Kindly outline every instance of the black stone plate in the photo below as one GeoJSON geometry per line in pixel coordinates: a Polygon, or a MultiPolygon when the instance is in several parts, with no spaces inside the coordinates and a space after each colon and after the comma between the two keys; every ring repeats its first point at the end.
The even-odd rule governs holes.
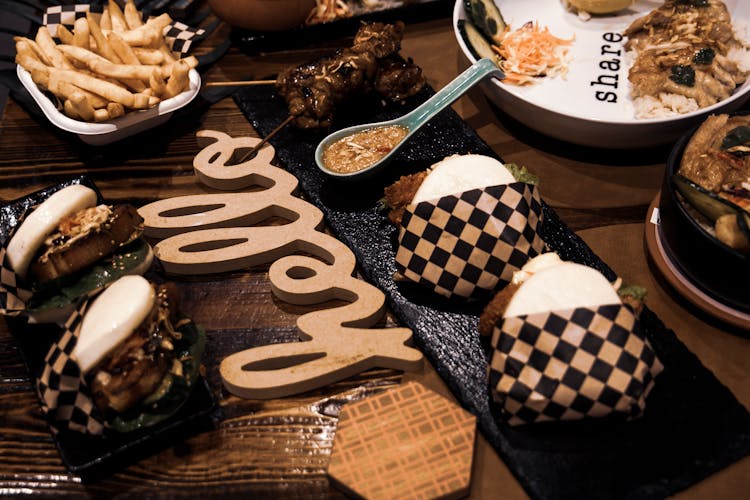
{"type": "MultiPolygon", "coordinates": [[[[196,383],[188,399],[176,414],[151,428],[123,434],[113,433],[98,437],[89,436],[66,430],[52,435],[64,463],[69,470],[87,479],[93,479],[114,471],[174,444],[184,438],[212,425],[210,415],[216,407],[214,395],[205,379],[200,378],[196,383]]],[[[55,325],[30,325],[22,318],[7,318],[9,328],[18,342],[22,356],[31,376],[35,378],[41,372],[44,358],[52,344],[62,331],[55,325]]],[[[101,199],[101,195],[91,180],[86,177],[78,177],[18,199],[0,207],[0,242],[4,242],[19,218],[27,208],[36,205],[61,188],[73,184],[83,184],[95,190],[101,199]]]]}
{"type": "MultiPolygon", "coordinates": [[[[324,176],[315,166],[313,151],[326,132],[306,131],[289,127],[270,141],[276,149],[277,162],[297,177],[307,198],[322,210],[333,233],[356,253],[363,277],[387,293],[390,307],[405,325],[413,329],[415,344],[421,349],[464,407],[476,415],[480,429],[529,494],[536,498],[661,498],[683,489],[750,453],[750,415],[725,386],[721,384],[648,308],[640,317],[645,331],[665,368],[649,398],[645,417],[629,422],[608,419],[532,425],[514,428],[499,425],[493,417],[485,376],[487,363],[485,351],[476,328],[481,305],[452,302],[393,281],[395,267],[392,243],[395,231],[377,205],[385,187],[400,175],[419,171],[450,154],[479,153],[495,156],[492,149],[449,108],[423,127],[395,159],[387,172],[358,184],[339,183],[324,176]]],[[[589,265],[614,279],[614,272],[558,218],[554,210],[545,204],[542,234],[549,248],[565,259],[589,265]]],[[[271,88],[252,87],[237,91],[234,99],[261,136],[266,135],[288,116],[284,100],[271,88]]],[[[433,93],[428,89],[402,106],[387,106],[362,99],[342,108],[333,129],[353,124],[391,119],[411,109],[433,93]]],[[[540,188],[544,195],[544,178],[540,188]]]]}

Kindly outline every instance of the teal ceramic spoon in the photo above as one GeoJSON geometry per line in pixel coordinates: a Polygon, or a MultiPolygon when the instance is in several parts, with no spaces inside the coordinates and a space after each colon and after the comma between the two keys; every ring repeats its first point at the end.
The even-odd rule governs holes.
{"type": "Polygon", "coordinates": [[[352,180],[370,175],[379,170],[389,162],[396,153],[417,130],[443,109],[451,104],[470,88],[488,75],[494,75],[500,78],[504,78],[504,74],[492,60],[485,58],[479,60],[444,87],[428,100],[409,113],[396,119],[380,122],[357,125],[340,130],[329,135],[320,142],[315,151],[315,159],[318,166],[327,175],[338,178],[352,180]],[[404,138],[388,153],[380,159],[362,169],[352,172],[337,172],[326,167],[323,161],[324,152],[330,145],[343,138],[362,131],[389,126],[399,126],[405,128],[407,132],[404,138]]]}

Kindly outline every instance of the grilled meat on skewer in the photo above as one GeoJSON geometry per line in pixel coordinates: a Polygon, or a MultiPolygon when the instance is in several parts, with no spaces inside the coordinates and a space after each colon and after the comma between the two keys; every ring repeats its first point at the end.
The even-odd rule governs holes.
{"type": "Polygon", "coordinates": [[[364,24],[356,34],[352,46],[338,51],[331,56],[285,70],[278,77],[276,83],[277,90],[286,100],[290,114],[296,117],[294,123],[301,128],[329,127],[337,104],[353,96],[375,91],[386,99],[398,101],[415,94],[423,87],[425,82],[420,69],[410,61],[403,61],[397,55],[403,33],[404,24],[399,22],[393,25],[378,23],[364,24]]]}

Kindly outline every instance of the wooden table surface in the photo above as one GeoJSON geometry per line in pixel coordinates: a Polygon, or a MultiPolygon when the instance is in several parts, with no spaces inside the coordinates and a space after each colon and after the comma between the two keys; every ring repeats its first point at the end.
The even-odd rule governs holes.
{"type": "MultiPolygon", "coordinates": [[[[320,401],[356,396],[366,390],[417,379],[447,396],[451,395],[429,364],[416,375],[376,369],[316,391],[271,401],[241,400],[223,389],[218,372],[219,361],[239,347],[231,342],[232,332],[252,332],[263,338],[296,339],[295,318],[312,308],[287,305],[271,296],[266,266],[217,277],[181,281],[185,309],[208,331],[207,376],[219,403],[213,428],[187,439],[94,482],[85,482],[65,469],[42,416],[29,374],[4,320],[0,326],[0,495],[28,495],[109,496],[113,495],[220,496],[231,495],[341,497],[326,475],[337,419],[320,411],[320,401]]],[[[658,192],[669,147],[612,152],[562,143],[526,129],[491,106],[477,89],[460,99],[453,107],[504,160],[529,166],[541,178],[543,197],[576,232],[619,274],[649,287],[649,306],[746,406],[750,406],[750,340],[704,315],[672,291],[648,262],[643,236],[647,206],[658,192]]],[[[230,97],[222,99],[193,120],[173,122],[124,146],[90,147],[30,116],[10,98],[0,124],[0,200],[11,200],[75,174],[89,174],[109,201],[129,201],[139,206],[158,199],[205,192],[192,174],[192,160],[199,150],[195,134],[200,129],[216,129],[234,136],[258,136],[230,97]]],[[[401,54],[414,58],[434,88],[442,87],[464,68],[448,17],[408,25],[401,54]]],[[[312,58],[320,49],[319,45],[290,50],[249,55],[233,47],[221,61],[203,75],[204,82],[266,78],[286,66],[312,58]]],[[[523,498],[527,496],[491,447],[480,436],[475,452],[471,498],[523,498]]],[[[750,459],[746,458],[679,494],[683,498],[740,498],[750,486],[750,459]]],[[[222,26],[216,36],[227,37],[230,28],[222,26]]]]}

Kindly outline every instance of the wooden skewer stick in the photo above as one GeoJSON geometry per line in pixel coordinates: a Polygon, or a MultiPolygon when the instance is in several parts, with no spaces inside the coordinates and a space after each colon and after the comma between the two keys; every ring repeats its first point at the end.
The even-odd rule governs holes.
{"type": "Polygon", "coordinates": [[[250,80],[248,81],[237,81],[215,82],[209,82],[205,83],[205,87],[213,87],[236,86],[243,86],[264,85],[268,85],[275,84],[277,80],[250,80]]]}
{"type": "Polygon", "coordinates": [[[294,119],[296,116],[290,114],[284,121],[273,130],[257,144],[240,159],[238,163],[243,163],[251,157],[261,148],[272,138],[294,119]]]}

